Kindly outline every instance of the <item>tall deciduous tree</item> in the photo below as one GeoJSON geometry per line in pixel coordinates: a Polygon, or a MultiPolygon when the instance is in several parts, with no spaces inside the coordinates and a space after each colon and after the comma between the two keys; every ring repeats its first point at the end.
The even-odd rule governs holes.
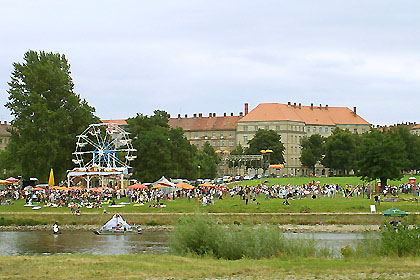
{"type": "Polygon", "coordinates": [[[10,110],[13,117],[11,135],[11,140],[8,146],[7,155],[10,160],[11,167],[16,173],[20,173],[25,177],[37,177],[43,181],[47,180],[50,168],[54,168],[56,181],[64,179],[66,171],[73,166],[71,159],[75,146],[76,136],[80,133],[90,124],[99,120],[94,116],[95,109],[74,92],[74,85],[71,77],[70,66],[65,56],[57,53],[29,51],[24,56],[23,63],[13,63],[14,68],[9,85],[9,101],[5,106],[10,110]]]}
{"type": "Polygon", "coordinates": [[[409,127],[405,125],[399,125],[397,126],[391,127],[389,132],[391,133],[393,137],[398,136],[401,138],[405,145],[405,157],[407,160],[403,170],[406,171],[416,170],[420,170],[420,137],[416,135],[411,134],[409,127]]]}
{"type": "Polygon", "coordinates": [[[199,165],[201,166],[200,175],[201,178],[207,178],[212,179],[216,177],[217,175],[217,164],[220,160],[215,152],[214,148],[208,143],[210,142],[205,142],[201,151],[199,151],[197,156],[199,165]]]}
{"type": "Polygon", "coordinates": [[[216,156],[212,147],[210,151],[205,146],[203,151],[198,151],[196,147],[190,144],[188,140],[184,137],[184,131],[180,128],[170,128],[168,124],[169,115],[165,111],[156,110],[153,116],[147,116],[140,114],[133,118],[127,120],[129,131],[133,140],[133,147],[137,149],[137,157],[132,163],[134,177],[142,181],[151,182],[157,180],[163,175],[172,178],[196,179],[199,174],[212,174],[213,170],[218,170],[215,161],[216,156]],[[200,171],[198,167],[200,164],[200,171]]]}
{"type": "Polygon", "coordinates": [[[399,135],[386,130],[382,131],[372,128],[369,133],[363,134],[359,148],[360,158],[357,164],[358,166],[358,170],[357,174],[364,180],[373,180],[380,179],[382,187],[386,186],[388,179],[401,179],[403,175],[401,171],[403,170],[407,163],[406,162],[405,143],[399,135]]]}
{"type": "Polygon", "coordinates": [[[325,167],[330,168],[336,170],[340,170],[344,174],[348,173],[348,171],[354,169],[357,149],[356,142],[356,136],[348,130],[343,130],[337,127],[329,137],[325,139],[324,150],[324,158],[322,159],[322,163],[325,167]]]}
{"type": "Polygon", "coordinates": [[[284,163],[284,157],[283,155],[285,148],[282,142],[281,143],[281,138],[279,134],[272,130],[267,130],[259,129],[255,134],[253,138],[248,142],[249,146],[245,153],[250,154],[259,155],[261,150],[271,150],[274,152],[270,154],[270,162],[275,163],[284,163]]]}
{"type": "Polygon", "coordinates": [[[311,169],[314,174],[315,166],[315,165],[321,161],[322,159],[323,151],[324,139],[321,135],[317,134],[314,134],[309,137],[305,137],[301,139],[301,153],[300,160],[302,165],[306,167],[311,169]]]}

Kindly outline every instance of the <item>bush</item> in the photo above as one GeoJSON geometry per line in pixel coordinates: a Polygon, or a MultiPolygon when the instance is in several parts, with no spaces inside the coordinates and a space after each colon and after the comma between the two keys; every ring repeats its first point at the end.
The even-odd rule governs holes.
{"type": "Polygon", "coordinates": [[[218,225],[214,219],[205,215],[196,215],[181,218],[176,225],[169,239],[170,250],[174,253],[180,255],[186,255],[190,254],[202,256],[208,255],[218,258],[233,260],[243,258],[257,259],[270,257],[287,256],[289,257],[296,256],[308,257],[313,256],[325,256],[329,254],[330,250],[320,249],[316,249],[314,240],[288,239],[281,233],[277,227],[271,226],[262,226],[258,227],[241,225],[229,227],[218,225]]]}
{"type": "Polygon", "coordinates": [[[160,225],[157,221],[153,220],[146,222],[146,225],[151,226],[156,226],[160,225]]]}
{"type": "Polygon", "coordinates": [[[29,226],[42,225],[46,224],[45,222],[41,222],[36,220],[30,219],[16,218],[18,219],[7,219],[3,217],[0,217],[0,226],[8,226],[12,225],[21,226],[29,226]]]}

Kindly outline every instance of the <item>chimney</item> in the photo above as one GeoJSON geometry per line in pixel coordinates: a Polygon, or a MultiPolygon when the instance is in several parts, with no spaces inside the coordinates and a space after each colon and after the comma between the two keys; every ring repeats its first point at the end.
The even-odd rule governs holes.
{"type": "Polygon", "coordinates": [[[202,118],[202,113],[199,113],[199,118],[202,118]]]}
{"type": "Polygon", "coordinates": [[[212,113],[209,113],[209,117],[212,117],[212,113]]]}
{"type": "Polygon", "coordinates": [[[249,111],[248,103],[245,103],[245,107],[244,114],[247,115],[249,111]]]}
{"type": "Polygon", "coordinates": [[[320,103],[319,107],[320,111],[322,109],[322,105],[320,103]]]}
{"type": "Polygon", "coordinates": [[[231,112],[231,116],[234,116],[234,114],[235,113],[231,112]]]}
{"type": "Polygon", "coordinates": [[[301,108],[301,104],[300,102],[298,106],[299,108],[300,110],[301,108]]]}
{"type": "Polygon", "coordinates": [[[291,102],[288,102],[288,106],[290,109],[291,105],[291,102]]]}
{"type": "Polygon", "coordinates": [[[4,121],[4,124],[7,125],[7,121],[4,121]]]}
{"type": "Polygon", "coordinates": [[[188,118],[188,116],[189,115],[185,114],[185,118],[188,118]]]}
{"type": "Polygon", "coordinates": [[[226,111],[224,114],[224,117],[228,116],[227,115],[226,111]]]}
{"type": "Polygon", "coordinates": [[[357,110],[356,112],[356,107],[353,108],[353,113],[355,117],[357,113],[356,114],[357,110]]]}
{"type": "Polygon", "coordinates": [[[240,112],[239,115],[241,118],[243,116],[243,112],[240,112]]]}
{"type": "Polygon", "coordinates": [[[310,109],[313,110],[313,103],[311,103],[311,105],[310,109]]]}
{"type": "Polygon", "coordinates": [[[295,102],[293,106],[296,110],[296,108],[297,106],[295,102]]]}
{"type": "Polygon", "coordinates": [[[197,114],[193,114],[193,117],[196,118],[197,118],[197,114]]]}
{"type": "Polygon", "coordinates": [[[178,114],[178,119],[182,118],[181,117],[181,114],[178,114]]]}
{"type": "Polygon", "coordinates": [[[216,113],[213,113],[213,117],[216,117],[216,113]]]}
{"type": "Polygon", "coordinates": [[[326,110],[328,110],[328,103],[325,107],[326,110]]]}
{"type": "Polygon", "coordinates": [[[171,118],[171,116],[172,115],[168,114],[168,118],[171,118]]]}

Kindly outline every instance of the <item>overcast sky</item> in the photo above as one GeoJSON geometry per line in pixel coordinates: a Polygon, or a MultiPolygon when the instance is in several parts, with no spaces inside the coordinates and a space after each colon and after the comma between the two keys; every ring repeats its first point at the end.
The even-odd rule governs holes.
{"type": "MultiPolygon", "coordinates": [[[[21,62],[25,52],[30,49],[58,52],[66,55],[70,63],[76,92],[94,106],[99,117],[105,119],[116,119],[132,117],[137,113],[150,114],[156,109],[163,109],[172,115],[215,112],[219,114],[243,111],[243,103],[248,102],[251,109],[263,102],[296,103],[336,106],[357,107],[360,115],[373,124],[389,124],[408,121],[420,121],[420,1],[387,0],[339,1],[226,0],[110,1],[0,0],[0,103],[5,105],[8,96],[7,92],[13,62],[21,62]]],[[[0,120],[12,120],[8,110],[1,105],[0,120]]]]}

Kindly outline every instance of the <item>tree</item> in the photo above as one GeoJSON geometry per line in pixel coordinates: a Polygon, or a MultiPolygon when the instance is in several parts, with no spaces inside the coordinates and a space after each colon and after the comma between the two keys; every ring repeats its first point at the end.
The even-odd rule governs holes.
{"type": "Polygon", "coordinates": [[[252,154],[257,155],[261,154],[260,150],[271,150],[274,152],[270,154],[270,162],[279,163],[284,163],[284,157],[283,155],[285,148],[281,140],[280,135],[276,132],[272,130],[267,130],[259,129],[255,134],[253,138],[248,142],[249,146],[246,150],[246,154],[252,154]]]}
{"type": "Polygon", "coordinates": [[[372,128],[369,133],[365,133],[361,138],[360,148],[360,158],[357,164],[358,169],[357,174],[364,180],[373,180],[380,179],[382,188],[386,186],[388,179],[402,179],[402,174],[401,172],[406,164],[405,144],[401,137],[397,134],[387,131],[382,131],[372,128]]]}
{"type": "Polygon", "coordinates": [[[137,157],[132,163],[134,177],[142,181],[150,182],[155,181],[163,175],[173,178],[195,179],[199,174],[212,174],[214,168],[217,173],[217,166],[215,163],[215,154],[213,149],[204,147],[204,151],[198,151],[196,147],[190,144],[188,140],[184,137],[184,132],[182,128],[170,128],[168,122],[169,115],[164,111],[156,110],[152,116],[147,116],[140,114],[133,118],[127,120],[128,126],[128,130],[131,134],[133,147],[137,149],[137,157]],[[200,164],[200,171],[198,167],[200,164]]]}
{"type": "Polygon", "coordinates": [[[354,169],[355,160],[356,152],[357,152],[356,137],[357,137],[348,130],[343,130],[337,127],[329,137],[325,139],[324,150],[324,158],[322,159],[322,163],[325,167],[330,168],[336,170],[340,170],[344,174],[348,173],[348,171],[354,169]]]}
{"type": "Polygon", "coordinates": [[[309,137],[305,137],[301,139],[301,153],[300,160],[303,166],[304,166],[311,169],[314,174],[315,166],[318,163],[322,160],[323,152],[324,138],[320,135],[318,134],[314,134],[309,137]]]}
{"type": "Polygon", "coordinates": [[[219,159],[215,153],[215,152],[212,146],[207,142],[205,142],[205,143],[202,150],[198,152],[198,162],[201,167],[200,172],[200,176],[203,178],[215,178],[217,174],[217,164],[219,161],[219,159]]]}
{"type": "Polygon", "coordinates": [[[403,142],[404,142],[405,146],[405,157],[407,160],[403,170],[408,172],[414,170],[420,170],[420,136],[411,134],[409,127],[405,125],[399,125],[390,128],[389,133],[394,137],[400,137],[403,142]]]}
{"type": "Polygon", "coordinates": [[[13,117],[10,142],[8,146],[6,158],[11,159],[9,168],[26,177],[36,177],[43,181],[47,180],[50,168],[54,168],[56,182],[65,178],[66,171],[74,166],[71,160],[75,147],[76,135],[80,134],[91,123],[98,122],[98,118],[94,116],[95,109],[73,91],[74,85],[71,77],[70,66],[65,56],[57,53],[52,53],[29,51],[24,56],[24,63],[14,63],[8,93],[9,102],[5,106],[10,110],[13,117]]]}

